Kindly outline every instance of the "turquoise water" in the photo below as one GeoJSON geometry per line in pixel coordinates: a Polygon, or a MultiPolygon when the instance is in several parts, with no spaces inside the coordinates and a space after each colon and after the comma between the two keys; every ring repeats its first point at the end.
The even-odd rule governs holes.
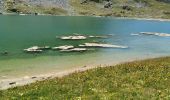
{"type": "Polygon", "coordinates": [[[140,20],[129,19],[107,18],[83,17],[68,17],[44,16],[0,16],[0,52],[8,51],[10,53],[7,55],[0,55],[0,79],[13,78],[17,77],[21,77],[29,75],[39,75],[37,74],[56,72],[73,68],[81,67],[85,65],[89,65],[112,64],[127,61],[154,57],[165,56],[170,56],[170,37],[146,36],[148,35],[133,36],[132,33],[147,32],[153,32],[170,33],[170,22],[162,21],[140,20]],[[69,45],[76,45],[81,44],[87,42],[91,42],[93,41],[100,41],[117,45],[121,45],[128,46],[128,49],[103,49],[101,48],[94,51],[90,51],[82,53],[64,53],[57,51],[48,50],[40,54],[28,54],[23,52],[23,49],[36,45],[41,46],[52,46],[69,45]],[[113,36],[107,39],[90,39],[78,41],[67,41],[56,39],[56,36],[71,35],[74,33],[78,33],[88,35],[103,35],[112,34],[113,36]]]}

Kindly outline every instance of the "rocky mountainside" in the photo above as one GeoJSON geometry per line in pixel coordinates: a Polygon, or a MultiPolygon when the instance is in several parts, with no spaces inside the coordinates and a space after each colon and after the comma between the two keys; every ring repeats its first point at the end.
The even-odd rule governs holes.
{"type": "Polygon", "coordinates": [[[5,0],[4,2],[0,2],[0,8],[2,8],[2,6],[5,10],[5,12],[9,13],[13,13],[30,14],[35,14],[33,13],[40,14],[46,14],[61,15],[65,15],[69,12],[66,11],[70,11],[71,6],[70,5],[69,0],[5,0]]]}
{"type": "Polygon", "coordinates": [[[0,0],[0,13],[3,12],[4,8],[3,10],[3,0],[0,0]]]}
{"type": "Polygon", "coordinates": [[[0,0],[0,12],[14,13],[25,14],[41,14],[60,15],[79,15],[98,16],[107,16],[126,17],[136,17],[155,18],[170,18],[170,0],[0,0]]]}
{"type": "Polygon", "coordinates": [[[77,4],[78,0],[71,0],[74,7],[77,13],[78,12],[79,14],[86,15],[105,16],[109,16],[124,17],[132,17],[149,18],[170,18],[170,0],[80,0],[82,1],[78,3],[77,4]]]}
{"type": "Polygon", "coordinates": [[[21,0],[30,5],[34,5],[46,7],[58,7],[64,9],[66,9],[66,11],[69,7],[69,0],[21,0]]]}

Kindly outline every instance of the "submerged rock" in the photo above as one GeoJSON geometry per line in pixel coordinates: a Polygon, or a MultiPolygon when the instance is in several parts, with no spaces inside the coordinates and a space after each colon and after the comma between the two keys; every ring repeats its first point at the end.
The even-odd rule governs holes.
{"type": "Polygon", "coordinates": [[[97,47],[110,48],[129,48],[126,46],[114,45],[110,44],[96,43],[85,43],[82,45],[78,45],[81,47],[97,47]]]}
{"type": "Polygon", "coordinates": [[[162,33],[152,32],[139,32],[142,34],[148,35],[152,35],[164,37],[170,37],[170,34],[166,33],[162,33]]]}
{"type": "Polygon", "coordinates": [[[9,52],[7,51],[3,51],[5,52],[0,52],[2,53],[0,54],[5,56],[9,54],[9,52]]]}
{"type": "Polygon", "coordinates": [[[65,50],[61,50],[59,51],[68,52],[78,52],[87,51],[89,49],[85,48],[74,48],[72,49],[65,50]]]}
{"type": "Polygon", "coordinates": [[[39,53],[43,51],[43,50],[47,50],[50,49],[50,46],[44,46],[40,47],[36,46],[31,47],[26,49],[24,49],[24,51],[32,53],[39,53]]]}
{"type": "Polygon", "coordinates": [[[43,51],[44,50],[41,50],[38,46],[34,46],[26,49],[24,49],[24,51],[32,53],[39,53],[43,51]]]}
{"type": "Polygon", "coordinates": [[[62,45],[64,46],[53,47],[52,49],[54,50],[58,50],[62,52],[78,52],[87,51],[89,49],[85,48],[74,48],[74,46],[70,45],[62,45]]]}
{"type": "Polygon", "coordinates": [[[78,36],[64,36],[60,37],[60,39],[65,40],[84,40],[88,38],[85,36],[80,35],[78,36]]]}
{"type": "Polygon", "coordinates": [[[60,49],[61,50],[66,50],[74,48],[74,46],[70,45],[65,45],[61,46],[51,48],[54,50],[60,49]]]}
{"type": "Polygon", "coordinates": [[[50,46],[42,46],[44,47],[39,47],[40,50],[46,50],[50,49],[50,46]]]}
{"type": "Polygon", "coordinates": [[[89,38],[108,38],[110,36],[96,36],[90,35],[89,38]]]}
{"type": "Polygon", "coordinates": [[[130,35],[135,36],[139,36],[139,34],[133,33],[130,35]]]}
{"type": "MultiPolygon", "coordinates": [[[[60,39],[65,40],[84,40],[88,38],[110,38],[108,37],[112,36],[112,34],[104,35],[82,35],[77,33],[73,33],[74,35],[69,36],[65,36],[59,37],[60,39]]],[[[58,38],[58,36],[55,37],[58,38]]]]}

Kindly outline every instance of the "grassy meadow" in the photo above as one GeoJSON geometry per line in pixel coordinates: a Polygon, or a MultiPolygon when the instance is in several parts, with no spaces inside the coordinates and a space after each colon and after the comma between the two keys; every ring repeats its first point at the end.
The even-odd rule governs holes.
{"type": "Polygon", "coordinates": [[[0,100],[71,100],[113,100],[131,100],[133,99],[138,100],[142,99],[143,100],[169,100],[170,98],[170,57],[162,57],[164,58],[146,59],[148,60],[130,62],[121,64],[114,66],[110,66],[102,68],[100,67],[82,72],[76,72],[67,76],[60,78],[51,79],[39,82],[33,83],[29,85],[18,87],[13,88],[6,90],[0,91],[0,100]]]}

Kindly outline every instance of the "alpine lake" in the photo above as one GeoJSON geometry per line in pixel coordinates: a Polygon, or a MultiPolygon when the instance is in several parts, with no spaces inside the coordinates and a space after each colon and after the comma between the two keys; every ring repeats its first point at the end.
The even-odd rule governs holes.
{"type": "Polygon", "coordinates": [[[170,56],[170,36],[161,36],[141,34],[141,32],[153,32],[170,34],[170,21],[143,20],[130,19],[114,18],[106,17],[108,18],[101,17],[63,16],[30,16],[6,15],[2,15],[0,18],[0,80],[13,78],[17,78],[27,76],[37,75],[49,73],[54,73],[67,70],[69,69],[78,68],[86,66],[91,66],[110,65],[129,61],[136,60],[165,56],[170,56]],[[58,50],[51,50],[53,49],[45,50],[40,53],[29,53],[22,51],[25,49],[34,46],[44,46],[55,47],[65,45],[72,45],[76,47],[81,44],[88,43],[92,42],[99,43],[107,43],[115,45],[127,46],[129,48],[101,48],[91,47],[92,50],[81,52],[62,52],[58,50]],[[82,40],[63,40],[56,37],[69,36],[73,35],[76,34],[80,34],[86,36],[110,36],[107,38],[89,38],[82,40]]]}

